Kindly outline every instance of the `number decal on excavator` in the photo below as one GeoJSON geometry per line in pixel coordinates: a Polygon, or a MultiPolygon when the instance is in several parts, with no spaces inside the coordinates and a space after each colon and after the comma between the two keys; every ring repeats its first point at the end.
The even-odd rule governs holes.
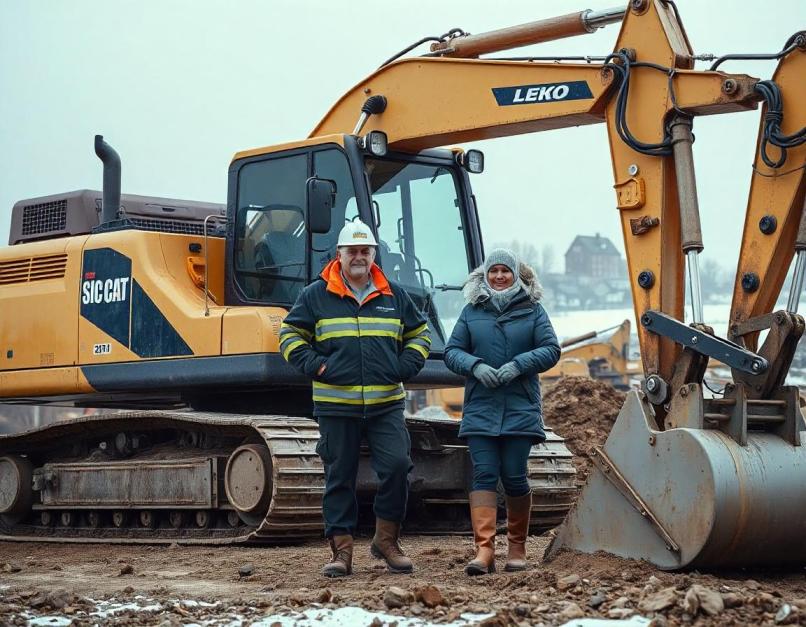
{"type": "Polygon", "coordinates": [[[570,81],[572,82],[508,86],[492,88],[493,93],[499,106],[505,106],[544,103],[583,99],[589,99],[593,97],[592,93],[586,81],[570,81]]]}

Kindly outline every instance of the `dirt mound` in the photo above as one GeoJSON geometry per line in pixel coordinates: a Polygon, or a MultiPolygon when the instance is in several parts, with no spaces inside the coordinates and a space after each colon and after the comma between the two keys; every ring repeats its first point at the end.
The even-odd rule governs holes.
{"type": "Polygon", "coordinates": [[[586,377],[563,377],[550,387],[545,389],[543,397],[543,414],[545,422],[566,440],[567,446],[575,456],[574,463],[577,470],[579,483],[584,483],[590,466],[587,452],[593,445],[603,445],[625,400],[625,394],[615,389],[609,384],[586,377]]]}

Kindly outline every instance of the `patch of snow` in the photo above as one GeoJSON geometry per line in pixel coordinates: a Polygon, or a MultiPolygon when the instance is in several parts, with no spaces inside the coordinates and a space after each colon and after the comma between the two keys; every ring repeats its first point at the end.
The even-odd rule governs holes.
{"type": "Polygon", "coordinates": [[[218,606],[220,604],[217,602],[212,603],[203,601],[189,600],[175,601],[183,606],[188,608],[193,607],[199,607],[210,608],[218,606]]]}
{"type": "MultiPolygon", "coordinates": [[[[123,611],[142,612],[158,612],[179,604],[189,608],[194,607],[214,608],[219,606],[220,614],[201,620],[185,623],[185,627],[240,627],[248,622],[253,627],[269,627],[273,625],[283,627],[352,627],[356,625],[369,625],[376,618],[387,624],[396,623],[398,627],[437,627],[437,624],[417,617],[397,616],[380,612],[371,612],[358,607],[344,607],[336,609],[312,608],[304,611],[278,615],[271,615],[249,620],[235,612],[235,608],[225,608],[219,604],[192,600],[171,600],[161,603],[147,597],[137,596],[131,601],[123,602],[113,599],[104,601],[88,599],[95,607],[87,613],[81,611],[80,616],[103,620],[123,611]]],[[[30,627],[68,627],[74,618],[57,614],[35,617],[27,612],[22,614],[30,627]]],[[[492,613],[484,614],[465,613],[451,623],[439,623],[440,627],[468,627],[492,616],[492,613]]],[[[624,623],[639,625],[644,623],[624,623]]]]}
{"type": "MultiPolygon", "coordinates": [[[[375,618],[380,619],[384,624],[397,623],[397,627],[432,627],[437,624],[414,617],[397,616],[378,612],[372,612],[356,607],[344,607],[333,610],[329,609],[313,609],[290,615],[277,615],[267,616],[251,622],[251,627],[268,627],[279,624],[283,627],[351,627],[357,625],[370,625],[375,618]]],[[[449,623],[440,623],[440,627],[463,627],[476,624],[481,621],[494,615],[465,613],[458,619],[449,623]]]]}
{"type": "Polygon", "coordinates": [[[91,599],[87,599],[95,605],[95,611],[90,612],[89,615],[94,617],[105,618],[120,612],[129,610],[140,612],[155,612],[163,609],[162,605],[142,596],[138,596],[134,602],[128,602],[122,603],[114,600],[102,601],[98,601],[91,599]],[[152,603],[146,605],[140,604],[140,600],[152,603]]]}
{"type": "Polygon", "coordinates": [[[450,419],[453,417],[445,412],[442,407],[436,406],[426,406],[414,414],[414,417],[424,419],[433,419],[437,418],[446,419],[450,419]]]}
{"type": "Polygon", "coordinates": [[[67,627],[72,623],[73,619],[69,617],[51,616],[43,616],[34,618],[30,618],[24,617],[29,619],[27,624],[31,627],[40,627],[44,626],[51,627],[67,627]]]}
{"type": "Polygon", "coordinates": [[[617,620],[611,619],[585,618],[571,620],[559,627],[641,627],[650,624],[651,620],[642,616],[631,616],[630,618],[617,620]]]}

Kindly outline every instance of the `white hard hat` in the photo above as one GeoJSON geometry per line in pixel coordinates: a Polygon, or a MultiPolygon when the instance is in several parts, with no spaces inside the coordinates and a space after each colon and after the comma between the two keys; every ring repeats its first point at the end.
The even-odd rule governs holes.
{"type": "Polygon", "coordinates": [[[355,220],[346,224],[340,232],[337,244],[338,247],[345,246],[359,246],[363,245],[378,246],[375,238],[369,226],[359,220],[355,220]]]}

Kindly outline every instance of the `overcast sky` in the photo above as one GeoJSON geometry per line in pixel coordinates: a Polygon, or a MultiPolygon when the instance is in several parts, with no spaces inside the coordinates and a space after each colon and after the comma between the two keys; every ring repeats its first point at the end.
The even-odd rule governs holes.
{"type": "MultiPolygon", "coordinates": [[[[12,204],[19,199],[83,188],[101,189],[101,165],[93,151],[93,135],[101,132],[123,158],[123,192],[225,203],[227,166],[235,151],[304,138],[339,96],[393,54],[424,35],[438,35],[455,26],[475,33],[588,8],[599,9],[618,5],[612,0],[557,1],[511,0],[506,1],[446,0],[439,2],[349,0],[240,1],[228,0],[1,0],[0,5],[0,146],[0,233],[6,242],[12,204]]],[[[540,248],[549,242],[561,256],[576,233],[608,235],[623,251],[604,124],[476,143],[486,154],[486,173],[473,177],[486,242],[525,239],[540,248]]],[[[755,150],[759,112],[703,117],[695,122],[695,154],[706,255],[734,268],[755,150]]],[[[777,52],[792,33],[806,26],[806,0],[677,2],[695,53],[777,52]]],[[[594,34],[523,49],[532,54],[602,55],[611,51],[619,28],[613,25],[594,34]]],[[[771,62],[735,62],[724,65],[722,69],[769,79],[775,67],[771,62]]]]}

